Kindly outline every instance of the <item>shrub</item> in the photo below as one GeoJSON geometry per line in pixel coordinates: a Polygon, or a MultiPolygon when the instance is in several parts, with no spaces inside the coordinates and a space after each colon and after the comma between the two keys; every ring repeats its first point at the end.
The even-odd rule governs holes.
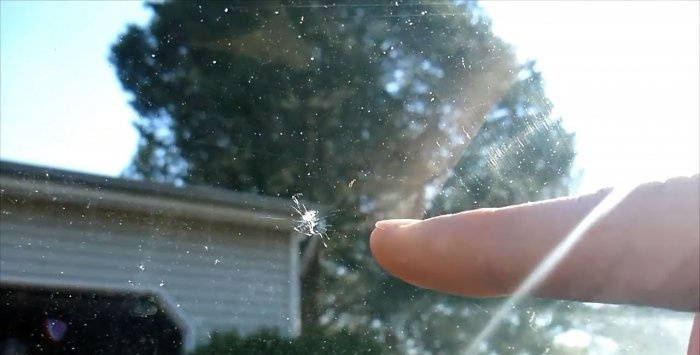
{"type": "Polygon", "coordinates": [[[368,335],[358,335],[343,331],[328,333],[320,331],[312,331],[295,338],[284,337],[273,331],[264,330],[246,337],[241,337],[236,331],[220,334],[215,334],[209,344],[203,345],[195,350],[191,355],[311,355],[315,354],[342,355],[371,355],[384,354],[385,351],[381,344],[368,335]]]}

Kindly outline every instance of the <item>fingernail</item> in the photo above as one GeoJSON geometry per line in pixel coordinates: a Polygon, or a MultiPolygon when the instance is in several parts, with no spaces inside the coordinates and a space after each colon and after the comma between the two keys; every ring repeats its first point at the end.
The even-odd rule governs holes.
{"type": "Polygon", "coordinates": [[[385,229],[401,227],[402,226],[409,225],[420,221],[421,220],[413,219],[391,219],[387,220],[382,220],[375,223],[375,228],[383,230],[385,229]]]}

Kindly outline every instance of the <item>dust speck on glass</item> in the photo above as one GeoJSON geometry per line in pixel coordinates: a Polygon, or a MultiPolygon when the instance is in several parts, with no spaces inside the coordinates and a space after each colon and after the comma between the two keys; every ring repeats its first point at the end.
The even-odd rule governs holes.
{"type": "MultiPolygon", "coordinates": [[[[51,2],[2,2],[3,25],[20,39],[2,37],[2,56],[33,45],[42,50],[41,60],[7,60],[24,75],[13,88],[19,92],[31,83],[51,88],[45,107],[69,100],[72,106],[87,107],[83,125],[88,134],[48,139],[40,154],[49,154],[55,146],[81,140],[98,146],[92,135],[111,130],[111,121],[122,121],[133,137],[108,140],[99,161],[117,160],[117,152],[127,156],[118,173],[109,174],[3,160],[1,172],[0,275],[0,354],[513,354],[632,354],[643,348],[661,352],[681,348],[671,329],[676,318],[662,311],[528,298],[528,284],[510,299],[466,299],[414,287],[382,271],[370,253],[368,239],[376,221],[388,218],[424,218],[486,207],[497,207],[567,195],[577,182],[573,162],[577,152],[574,136],[554,110],[537,61],[522,60],[514,46],[496,35],[488,12],[477,1],[155,1],[144,2],[74,2],[57,9],[51,2]],[[85,87],[120,117],[112,118],[97,112],[89,97],[55,95],[68,87],[85,87]],[[91,81],[96,77],[84,58],[101,67],[108,83],[91,81]],[[62,35],[56,43],[43,42],[34,32],[62,35]],[[646,322],[643,330],[635,320],[662,317],[667,323],[646,322]],[[108,34],[91,48],[92,34],[108,34]],[[135,22],[131,13],[142,13],[143,19],[135,22]]],[[[68,109],[38,116],[69,122],[74,113],[68,109]]],[[[22,125],[3,117],[3,130],[22,125]]],[[[69,154],[81,157],[94,147],[86,146],[69,154]]],[[[3,78],[15,69],[3,63],[3,78]]]]}

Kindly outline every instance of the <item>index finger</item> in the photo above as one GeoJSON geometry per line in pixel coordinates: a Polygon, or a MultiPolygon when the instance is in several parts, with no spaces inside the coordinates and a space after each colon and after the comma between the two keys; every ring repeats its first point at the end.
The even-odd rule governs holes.
{"type": "MultiPolygon", "coordinates": [[[[608,303],[648,305],[688,311],[700,311],[700,216],[699,182],[697,175],[690,178],[677,178],[665,182],[641,185],[630,192],[616,207],[593,224],[574,247],[534,290],[534,295],[550,298],[608,303]]],[[[412,284],[454,294],[472,297],[490,297],[512,293],[537,266],[610,191],[606,190],[593,195],[552,200],[498,209],[484,209],[437,217],[423,221],[407,220],[380,221],[370,237],[370,247],[378,263],[388,271],[412,284]]]]}

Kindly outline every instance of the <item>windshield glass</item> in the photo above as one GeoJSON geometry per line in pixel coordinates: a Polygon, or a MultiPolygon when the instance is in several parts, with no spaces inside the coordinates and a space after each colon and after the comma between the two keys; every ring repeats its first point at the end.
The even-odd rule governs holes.
{"type": "Polygon", "coordinates": [[[327,354],[685,354],[693,315],[682,310],[557,300],[525,294],[524,298],[456,296],[412,285],[388,273],[374,258],[368,241],[377,221],[392,218],[418,219],[594,192],[600,189],[699,173],[700,5],[696,2],[445,2],[194,1],[7,1],[0,2],[1,183],[0,272],[1,298],[0,354],[74,353],[327,354]],[[489,336],[479,336],[496,314],[504,315],[489,336]]]}

